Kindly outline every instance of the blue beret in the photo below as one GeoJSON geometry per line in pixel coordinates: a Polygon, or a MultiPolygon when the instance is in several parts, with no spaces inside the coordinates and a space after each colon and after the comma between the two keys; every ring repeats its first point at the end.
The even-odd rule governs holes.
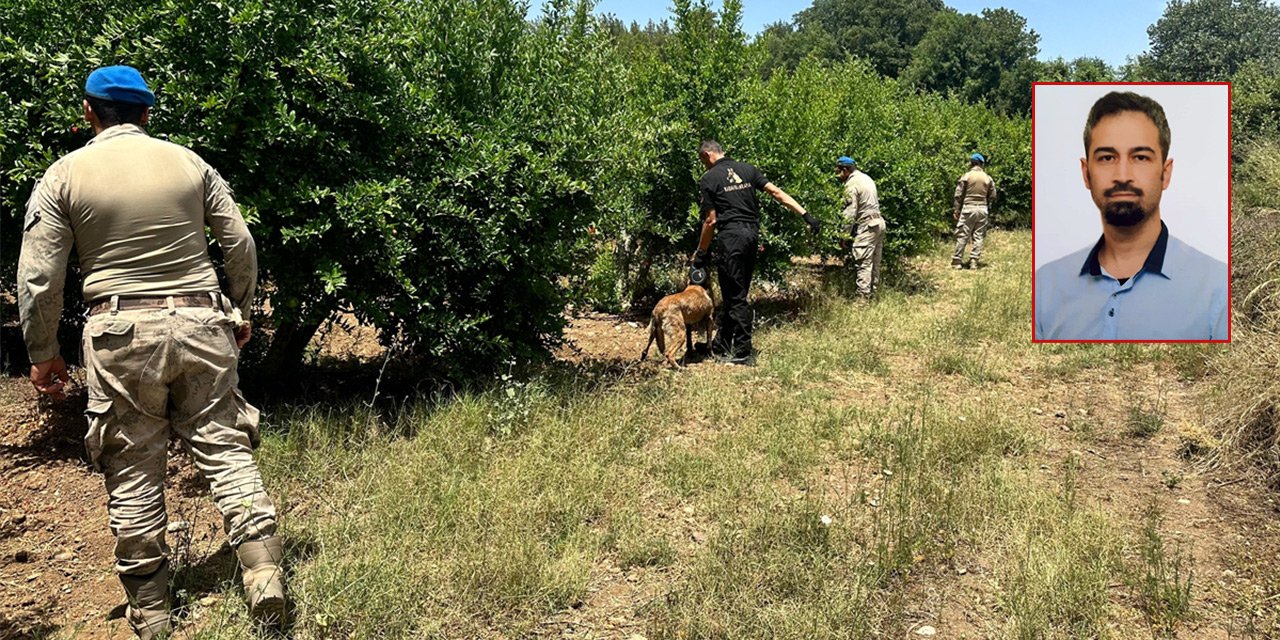
{"type": "Polygon", "coordinates": [[[85,94],[91,97],[115,102],[153,106],[156,98],[137,69],[129,66],[118,65],[98,68],[91,73],[86,81],[85,94]]]}
{"type": "Polygon", "coordinates": [[[974,153],[970,156],[970,160],[980,162],[986,164],[986,159],[982,154],[978,153],[974,153]]]}
{"type": "Polygon", "coordinates": [[[852,167],[856,164],[853,158],[846,156],[840,156],[837,160],[837,166],[842,167],[852,167]]]}

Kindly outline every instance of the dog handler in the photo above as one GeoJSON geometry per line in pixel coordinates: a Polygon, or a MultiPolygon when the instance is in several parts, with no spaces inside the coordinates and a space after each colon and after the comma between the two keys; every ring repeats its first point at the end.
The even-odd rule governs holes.
{"type": "Polygon", "coordinates": [[[52,164],[35,187],[27,206],[18,271],[18,296],[24,339],[32,362],[31,379],[38,391],[60,398],[69,379],[56,337],[68,257],[74,246],[84,275],[83,294],[90,307],[82,344],[87,377],[89,429],[85,440],[92,464],[105,475],[110,527],[117,540],[115,568],[128,598],[127,622],[142,639],[170,632],[164,482],[170,429],[179,436],[208,482],[240,562],[252,615],[261,622],[280,623],[284,617],[283,548],[276,531],[276,515],[250,451],[257,436],[258,410],[245,402],[237,388],[237,354],[250,337],[249,315],[256,285],[255,245],[227,184],[215,170],[189,149],[149,137],[144,128],[155,98],[137,70],[123,65],[95,69],[85,84],[84,117],[96,132],[89,144],[52,164]],[[222,295],[206,243],[206,224],[224,251],[230,297],[222,295]]]}
{"type": "Polygon", "coordinates": [[[699,159],[707,170],[700,180],[700,200],[703,222],[698,248],[694,257],[695,266],[705,265],[709,248],[714,235],[717,272],[722,298],[719,326],[712,348],[713,353],[735,364],[750,364],[753,358],[752,333],[753,313],[748,302],[748,292],[758,251],[759,235],[759,206],[755,192],[759,190],[767,193],[777,201],[803,217],[814,233],[820,231],[820,223],[789,195],[768,180],[755,166],[727,158],[721,145],[713,140],[705,140],[700,146],[699,159]]]}

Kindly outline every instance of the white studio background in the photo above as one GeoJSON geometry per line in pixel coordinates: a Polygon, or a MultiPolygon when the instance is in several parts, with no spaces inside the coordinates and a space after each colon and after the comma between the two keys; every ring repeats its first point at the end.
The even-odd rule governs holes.
{"type": "Polygon", "coordinates": [[[1130,91],[1153,98],[1163,106],[1171,131],[1170,157],[1174,161],[1170,185],[1161,198],[1161,216],[1173,236],[1226,263],[1228,257],[1229,155],[1228,94],[1227,85],[1056,85],[1036,84],[1034,88],[1034,222],[1035,268],[1097,242],[1101,234],[1101,218],[1081,175],[1080,160],[1084,155],[1083,132],[1088,113],[1094,102],[1110,91],[1130,91]]]}

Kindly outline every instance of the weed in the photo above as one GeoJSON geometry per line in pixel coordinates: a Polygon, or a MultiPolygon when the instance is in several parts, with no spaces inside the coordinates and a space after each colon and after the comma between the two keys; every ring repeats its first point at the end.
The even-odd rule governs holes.
{"type": "Polygon", "coordinates": [[[1153,399],[1139,399],[1129,407],[1126,420],[1127,433],[1131,436],[1142,438],[1149,438],[1155,435],[1163,428],[1166,416],[1167,404],[1163,391],[1153,399]]]}
{"type": "Polygon", "coordinates": [[[1160,532],[1163,514],[1157,502],[1153,500],[1144,511],[1138,546],[1138,563],[1129,569],[1128,583],[1140,609],[1157,637],[1174,638],[1179,624],[1192,618],[1191,602],[1194,574],[1192,558],[1179,544],[1170,550],[1160,532]]]}

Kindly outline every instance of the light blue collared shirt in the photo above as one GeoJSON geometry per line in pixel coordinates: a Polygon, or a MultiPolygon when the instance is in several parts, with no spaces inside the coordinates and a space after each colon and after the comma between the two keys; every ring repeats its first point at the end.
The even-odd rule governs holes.
{"type": "Polygon", "coordinates": [[[1228,274],[1226,265],[1171,236],[1162,221],[1160,236],[1141,269],[1123,284],[1101,267],[1097,258],[1104,241],[1042,266],[1035,273],[1035,337],[1040,340],[1223,340],[1228,338],[1228,274]]]}

